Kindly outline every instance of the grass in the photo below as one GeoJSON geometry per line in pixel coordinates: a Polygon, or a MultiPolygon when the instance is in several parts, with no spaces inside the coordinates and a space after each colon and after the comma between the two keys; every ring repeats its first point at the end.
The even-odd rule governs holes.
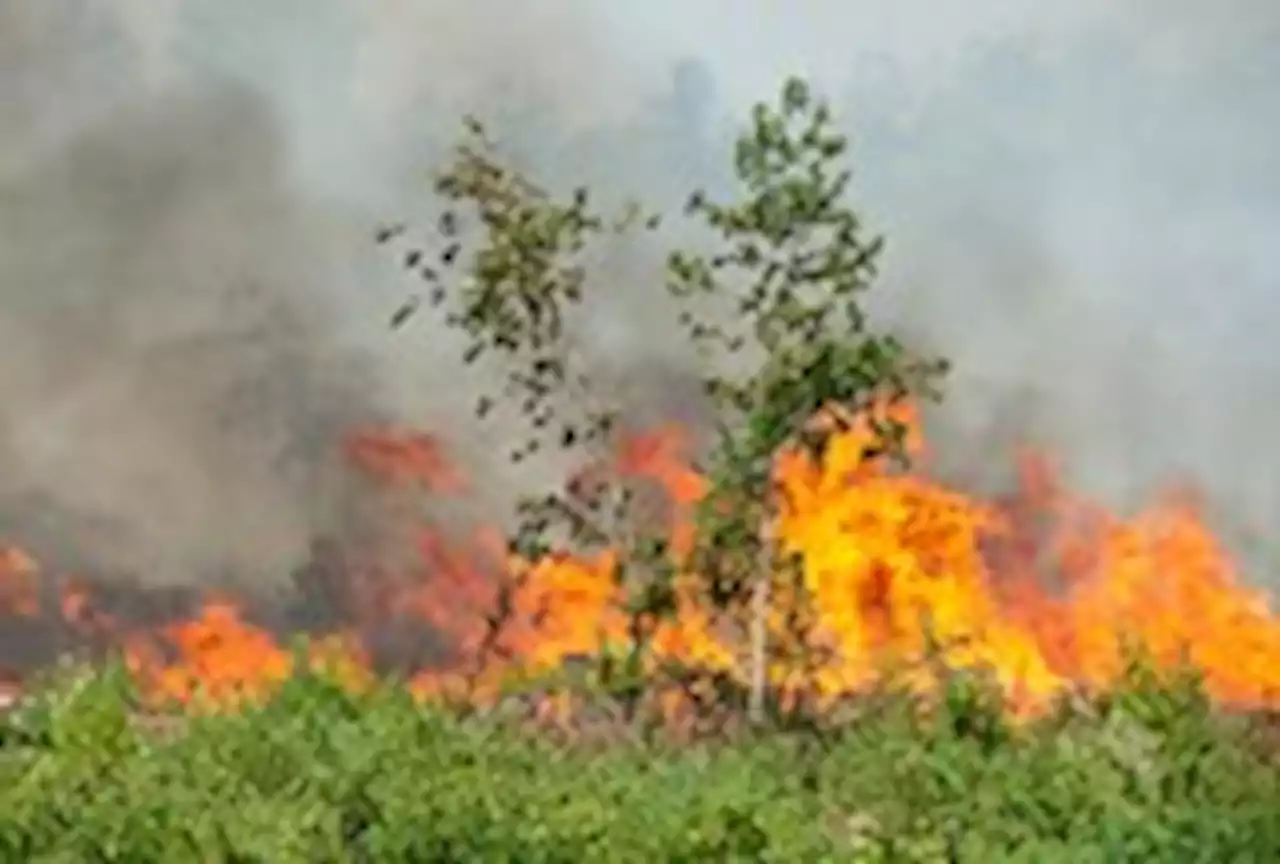
{"type": "Polygon", "coordinates": [[[776,733],[685,746],[620,741],[605,749],[554,744],[495,720],[470,719],[417,704],[392,686],[364,694],[350,694],[317,675],[301,673],[264,703],[215,715],[189,715],[163,732],[135,723],[128,682],[119,670],[68,673],[0,719],[0,861],[328,862],[837,861],[862,862],[1265,862],[1280,849],[1280,768],[1259,749],[1256,723],[1213,710],[1194,683],[1134,676],[1122,691],[1024,727],[1010,727],[974,678],[955,678],[937,709],[927,716],[890,698],[875,712],[829,735],[776,733]]]}

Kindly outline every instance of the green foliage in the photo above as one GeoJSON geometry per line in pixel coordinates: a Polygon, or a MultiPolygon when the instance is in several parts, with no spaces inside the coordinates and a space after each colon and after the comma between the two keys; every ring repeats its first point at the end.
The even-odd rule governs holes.
{"type": "Polygon", "coordinates": [[[167,733],[139,726],[122,675],[68,676],[0,720],[0,861],[373,862],[474,860],[536,862],[701,860],[890,862],[1271,861],[1280,845],[1280,769],[1254,751],[1242,722],[1190,711],[1172,728],[1157,706],[1188,699],[1190,684],[1161,689],[1134,685],[1099,704],[1065,711],[1036,727],[997,729],[979,681],[966,677],[930,717],[908,710],[880,710],[823,741],[775,734],[681,749],[663,743],[618,744],[605,750],[555,746],[493,720],[466,719],[421,707],[391,686],[362,696],[344,692],[322,676],[302,672],[267,703],[231,715],[175,717],[167,733]]]}
{"type": "MultiPolygon", "coordinates": [[[[509,538],[510,551],[532,562],[567,544],[579,551],[610,548],[622,553],[616,579],[627,588],[633,612],[631,667],[637,664],[646,643],[642,623],[672,607],[673,598],[664,579],[654,578],[664,562],[665,544],[637,532],[629,517],[634,490],[625,477],[611,468],[617,449],[617,406],[599,393],[588,371],[589,361],[574,350],[568,327],[573,313],[586,297],[590,283],[584,261],[591,241],[606,233],[623,234],[635,227],[655,228],[658,223],[633,204],[611,221],[591,208],[589,190],[580,187],[561,201],[513,167],[503,163],[480,123],[468,118],[463,141],[436,180],[435,190],[448,204],[437,225],[442,247],[434,263],[423,249],[409,249],[403,262],[430,286],[430,304],[445,307],[444,324],[464,335],[462,359],[467,366],[495,354],[502,372],[502,393],[482,392],[474,408],[478,419],[490,419],[501,405],[517,405],[525,427],[523,440],[509,455],[517,464],[552,447],[585,451],[589,467],[602,467],[587,484],[569,484],[561,491],[520,499],[518,526],[509,538]]],[[[498,604],[491,613],[479,663],[483,663],[506,621],[516,581],[501,586],[498,604]]],[[[419,307],[416,295],[394,314],[391,325],[399,328],[419,307]]],[[[400,227],[384,230],[378,238],[384,243],[404,230],[400,227]]]]}
{"type": "MultiPolygon", "coordinates": [[[[583,302],[588,284],[583,258],[591,241],[606,231],[624,232],[634,225],[634,211],[611,223],[591,208],[588,189],[576,188],[568,200],[558,200],[518,170],[502,163],[480,122],[468,118],[463,141],[456,147],[454,158],[437,176],[434,189],[448,204],[437,225],[442,248],[434,263],[422,248],[408,250],[403,262],[428,284],[431,305],[445,307],[444,324],[463,333],[465,343],[461,358],[467,366],[495,354],[502,370],[502,392],[481,392],[474,407],[477,418],[488,419],[499,402],[517,406],[525,427],[523,439],[508,455],[519,463],[552,445],[567,449],[585,445],[610,446],[618,409],[595,393],[586,360],[571,349],[567,327],[573,311],[583,302]]],[[[573,540],[593,546],[611,542],[611,531],[560,496],[521,505],[527,517],[518,550],[532,559],[548,551],[543,537],[556,520],[569,523],[573,540]]],[[[403,325],[419,306],[416,294],[392,318],[393,327],[403,325]]],[[[384,231],[378,238],[385,242],[404,228],[384,231]]]]}
{"type": "MultiPolygon", "coordinates": [[[[834,405],[856,412],[879,400],[889,402],[911,395],[937,397],[936,382],[947,370],[945,361],[915,357],[891,335],[869,331],[861,302],[875,275],[883,238],[866,236],[861,221],[845,200],[853,172],[839,164],[847,149],[847,139],[833,129],[828,105],[814,99],[803,80],[787,80],[777,106],[756,105],[750,127],[736,141],[735,170],[746,197],[735,203],[715,203],[699,192],[691,196],[687,209],[718,236],[722,250],[713,256],[682,251],[670,255],[668,289],[685,307],[680,319],[711,364],[703,384],[720,409],[719,442],[709,467],[713,489],[704,504],[700,551],[693,568],[713,579],[722,600],[741,596],[743,583],[762,568],[762,527],[773,516],[772,459],[783,444],[801,444],[820,454],[829,435],[808,425],[819,410],[834,405]],[[747,349],[752,353],[743,373],[728,358],[747,349]]],[[[901,457],[901,427],[885,423],[880,446],[901,457]]]]}

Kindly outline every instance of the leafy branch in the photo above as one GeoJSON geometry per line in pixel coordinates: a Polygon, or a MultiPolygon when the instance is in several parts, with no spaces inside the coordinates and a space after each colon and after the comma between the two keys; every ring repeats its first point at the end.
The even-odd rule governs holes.
{"type": "MultiPolygon", "coordinates": [[[[517,463],[553,448],[588,451],[591,463],[609,465],[618,450],[617,409],[594,388],[587,360],[571,347],[570,314],[583,303],[589,286],[585,257],[591,241],[608,232],[622,234],[636,227],[657,228],[657,219],[644,217],[634,204],[613,220],[593,210],[587,189],[578,187],[567,200],[559,200],[501,160],[481,124],[469,117],[454,159],[437,178],[434,190],[450,203],[436,226],[444,248],[433,263],[420,247],[407,251],[403,263],[428,283],[430,305],[445,308],[444,324],[465,334],[464,363],[471,365],[491,356],[500,361],[503,371],[501,393],[483,392],[475,404],[476,417],[485,421],[499,402],[518,405],[525,425],[522,439],[508,456],[517,463]],[[470,227],[474,240],[469,249],[463,238],[470,227]],[[441,272],[460,270],[451,280],[441,272]]],[[[518,526],[509,539],[509,551],[528,565],[539,561],[566,542],[580,550],[614,549],[621,555],[617,578],[630,586],[629,569],[639,571],[639,561],[657,562],[666,551],[660,542],[635,536],[628,518],[634,489],[620,472],[608,469],[591,473],[589,481],[571,483],[562,491],[520,499],[518,526]]],[[[672,600],[649,583],[629,594],[633,608],[633,646],[640,651],[640,623],[663,613],[672,600]]],[[[517,585],[508,584],[487,624],[486,651],[497,642],[517,585]]],[[[420,308],[420,297],[413,296],[392,316],[392,327],[401,327],[420,308]]],[[[400,226],[382,231],[378,239],[385,243],[405,230],[400,226]]]]}

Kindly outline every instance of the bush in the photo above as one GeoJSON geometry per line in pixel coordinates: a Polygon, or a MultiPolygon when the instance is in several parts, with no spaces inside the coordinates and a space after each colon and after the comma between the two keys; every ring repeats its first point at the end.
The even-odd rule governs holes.
{"type": "Polygon", "coordinates": [[[977,862],[1270,861],[1280,845],[1280,771],[1251,749],[1247,725],[1216,714],[1188,712],[1174,725],[1159,706],[1186,703],[1186,694],[1154,690],[1146,682],[1088,709],[1065,710],[1033,727],[1005,727],[969,678],[928,717],[889,700],[840,733],[828,736],[759,734],[745,741],[678,748],[664,743],[619,744],[603,751],[557,746],[497,721],[461,717],[420,705],[393,687],[353,695],[318,676],[300,673],[267,702],[231,713],[174,717],[170,729],[143,728],[132,714],[128,683],[120,673],[67,676],[0,720],[0,859],[8,861],[255,861],[268,862],[381,861],[972,861],[977,862]]]}

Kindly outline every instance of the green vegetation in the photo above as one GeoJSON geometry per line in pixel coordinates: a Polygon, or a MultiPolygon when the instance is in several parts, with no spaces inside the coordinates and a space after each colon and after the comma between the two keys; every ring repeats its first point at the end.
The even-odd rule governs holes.
{"type": "Polygon", "coordinates": [[[1068,711],[1026,730],[1005,725],[999,707],[972,678],[957,678],[938,712],[923,718],[896,697],[867,702],[863,717],[829,738],[772,734],[694,745],[616,743],[606,748],[557,744],[498,719],[464,719],[416,705],[395,689],[354,696],[314,675],[299,675],[268,703],[228,715],[185,718],[168,731],[142,730],[131,720],[122,675],[68,676],[31,703],[0,719],[0,861],[329,862],[838,861],[859,862],[1269,862],[1280,847],[1280,767],[1263,757],[1254,724],[1213,714],[1191,680],[1155,688],[1136,673],[1122,697],[1068,711]]]}

